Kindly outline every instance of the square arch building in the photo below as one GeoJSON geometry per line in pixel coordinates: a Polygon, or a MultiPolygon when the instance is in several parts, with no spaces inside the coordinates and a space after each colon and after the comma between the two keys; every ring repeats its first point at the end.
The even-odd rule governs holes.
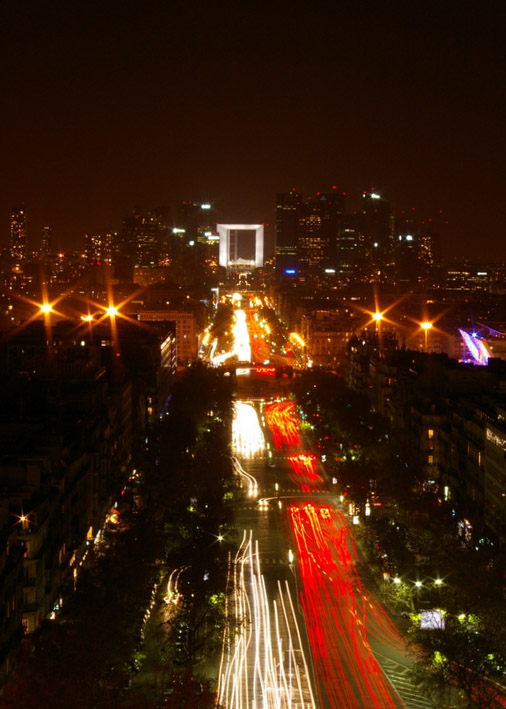
{"type": "Polygon", "coordinates": [[[255,268],[262,268],[264,264],[264,224],[217,224],[217,229],[219,236],[219,265],[228,268],[232,268],[236,265],[240,265],[244,261],[237,258],[237,232],[244,231],[255,231],[255,268]],[[231,241],[234,248],[234,253],[232,257],[230,251],[231,241]],[[234,238],[230,239],[232,233],[234,238]]]}

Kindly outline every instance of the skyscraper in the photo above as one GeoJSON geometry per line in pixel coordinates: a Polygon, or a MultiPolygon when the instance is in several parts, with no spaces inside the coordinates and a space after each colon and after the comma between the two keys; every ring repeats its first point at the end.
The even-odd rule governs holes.
{"type": "Polygon", "coordinates": [[[365,238],[360,229],[359,222],[355,213],[350,215],[343,215],[340,220],[340,224],[337,243],[335,263],[330,264],[335,270],[339,282],[343,285],[353,282],[369,281],[368,275],[369,275],[368,269],[369,251],[365,245],[365,238]]]}
{"type": "Polygon", "coordinates": [[[186,243],[192,241],[200,243],[208,243],[209,236],[216,233],[216,225],[218,221],[215,205],[209,202],[196,202],[189,200],[185,200],[178,205],[177,210],[177,221],[176,228],[180,229],[184,229],[184,237],[183,241],[186,243]]]}
{"type": "Polygon", "coordinates": [[[85,234],[85,255],[87,263],[96,265],[103,264],[111,264],[113,247],[113,240],[114,234],[110,232],[104,233],[85,234]]]}
{"type": "Polygon", "coordinates": [[[41,232],[40,253],[42,261],[45,262],[49,261],[51,258],[53,250],[52,237],[52,232],[51,227],[47,226],[43,226],[41,232]]]}
{"type": "Polygon", "coordinates": [[[392,273],[394,266],[394,234],[393,219],[390,204],[373,190],[363,192],[362,207],[360,214],[360,231],[364,235],[366,246],[370,250],[371,258],[371,279],[384,282],[392,273]]]}
{"type": "Polygon", "coordinates": [[[440,249],[441,245],[441,239],[439,231],[441,220],[427,219],[421,221],[416,217],[415,207],[407,211],[402,211],[396,220],[396,236],[395,240],[396,260],[396,281],[400,291],[412,289],[416,286],[425,287],[430,287],[434,280],[435,270],[441,259],[440,249]]]}
{"type": "Polygon", "coordinates": [[[120,240],[120,249],[121,255],[129,259],[133,267],[153,267],[158,266],[166,248],[168,233],[167,215],[163,207],[150,211],[134,211],[131,216],[127,217],[123,220],[123,227],[120,240]]]}
{"type": "Polygon", "coordinates": [[[18,265],[24,261],[26,257],[26,250],[27,246],[26,239],[26,213],[24,207],[16,207],[11,210],[10,219],[10,252],[11,256],[15,262],[18,265]]]}
{"type": "Polygon", "coordinates": [[[297,251],[298,243],[298,219],[301,210],[302,196],[293,189],[288,193],[278,193],[276,196],[276,238],[275,253],[276,271],[278,276],[282,276],[288,271],[295,271],[298,265],[297,251]]]}
{"type": "Polygon", "coordinates": [[[344,196],[336,192],[326,193],[318,192],[315,198],[306,200],[301,207],[298,219],[298,249],[299,265],[307,268],[328,266],[335,263],[338,240],[340,220],[344,210],[344,196]]]}
{"type": "Polygon", "coordinates": [[[302,196],[293,189],[288,193],[278,193],[276,197],[276,270],[278,277],[294,273],[298,270],[305,270],[332,265],[336,258],[340,219],[344,209],[344,195],[334,191],[327,193],[318,192],[315,197],[303,200],[302,196]]]}

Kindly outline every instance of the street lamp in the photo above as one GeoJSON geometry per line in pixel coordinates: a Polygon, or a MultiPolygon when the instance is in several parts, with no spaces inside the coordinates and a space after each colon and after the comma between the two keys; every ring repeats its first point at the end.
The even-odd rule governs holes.
{"type": "Polygon", "coordinates": [[[106,314],[111,318],[117,315],[118,311],[116,307],[112,306],[111,306],[106,309],[106,314]]]}
{"type": "Polygon", "coordinates": [[[420,327],[424,330],[424,352],[428,351],[427,350],[428,336],[429,330],[433,327],[432,323],[428,321],[423,321],[425,322],[420,323],[420,327]]]}
{"type": "Polygon", "coordinates": [[[383,315],[381,312],[377,311],[372,314],[373,319],[376,323],[376,329],[379,330],[381,321],[383,320],[383,315]]]}
{"type": "Polygon", "coordinates": [[[48,314],[52,312],[52,305],[49,303],[45,303],[41,305],[40,308],[41,313],[46,314],[48,314]]]}

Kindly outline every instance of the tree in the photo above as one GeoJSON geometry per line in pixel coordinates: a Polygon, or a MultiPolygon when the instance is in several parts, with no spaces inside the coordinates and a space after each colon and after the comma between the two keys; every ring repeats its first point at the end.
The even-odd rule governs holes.
{"type": "Polygon", "coordinates": [[[428,691],[441,697],[456,694],[451,688],[457,688],[460,699],[466,702],[466,707],[487,708],[503,706],[506,698],[506,692],[495,682],[503,680],[506,665],[502,640],[497,631],[497,624],[492,625],[471,614],[458,616],[446,614],[444,628],[421,629],[419,623],[414,624],[410,632],[411,640],[416,653],[415,658],[415,677],[426,686],[428,691]]]}

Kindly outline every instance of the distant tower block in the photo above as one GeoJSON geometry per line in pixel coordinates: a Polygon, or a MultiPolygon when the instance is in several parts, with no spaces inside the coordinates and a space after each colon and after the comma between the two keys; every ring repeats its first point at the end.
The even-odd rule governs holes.
{"type": "Polygon", "coordinates": [[[262,268],[264,264],[263,256],[264,254],[264,224],[217,224],[217,229],[219,236],[219,265],[228,268],[233,268],[244,264],[244,260],[237,257],[237,246],[238,232],[243,231],[255,231],[255,268],[262,268]]]}

